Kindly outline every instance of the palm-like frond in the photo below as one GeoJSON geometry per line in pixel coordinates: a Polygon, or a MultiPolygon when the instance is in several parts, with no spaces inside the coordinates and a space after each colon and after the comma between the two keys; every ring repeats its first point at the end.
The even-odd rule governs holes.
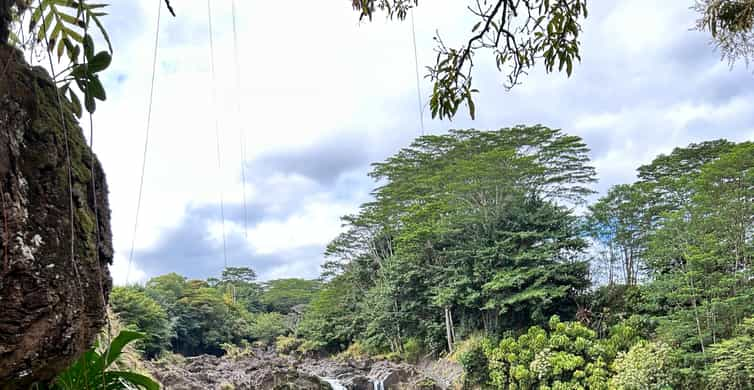
{"type": "Polygon", "coordinates": [[[109,36],[100,19],[107,14],[104,10],[108,4],[94,3],[89,3],[85,1],[67,0],[37,0],[32,11],[29,27],[30,32],[35,33],[37,41],[44,42],[47,46],[48,51],[56,53],[59,61],[65,53],[73,61],[79,52],[73,49],[83,43],[87,27],[93,22],[101,34],[108,46],[109,51],[113,52],[109,36]]]}

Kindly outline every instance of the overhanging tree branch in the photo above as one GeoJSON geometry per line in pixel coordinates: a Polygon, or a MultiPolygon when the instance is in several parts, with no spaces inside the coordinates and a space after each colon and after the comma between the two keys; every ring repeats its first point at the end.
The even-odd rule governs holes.
{"type": "MultiPolygon", "coordinates": [[[[579,55],[581,24],[587,15],[586,0],[474,0],[474,6],[467,6],[468,11],[479,19],[472,29],[473,35],[458,49],[447,46],[438,33],[435,38],[437,56],[435,65],[428,68],[428,77],[435,83],[429,103],[433,117],[453,119],[461,105],[466,105],[472,118],[476,116],[473,94],[477,92],[472,83],[474,63],[473,57],[477,51],[492,52],[498,70],[506,75],[505,89],[509,89],[518,84],[521,76],[526,74],[540,60],[544,61],[546,72],[552,72],[557,64],[557,71],[564,71],[570,76],[573,70],[573,62],[581,60],[579,55]]],[[[371,19],[376,9],[385,12],[388,18],[402,20],[410,8],[418,6],[418,0],[353,0],[352,4],[362,17],[371,19]]]]}

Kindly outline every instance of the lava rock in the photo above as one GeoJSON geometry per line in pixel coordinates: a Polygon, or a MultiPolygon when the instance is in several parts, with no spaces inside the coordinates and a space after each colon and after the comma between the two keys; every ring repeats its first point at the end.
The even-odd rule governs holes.
{"type": "Polygon", "coordinates": [[[108,191],[102,167],[89,148],[69,102],[59,95],[57,87],[44,69],[29,67],[21,52],[4,44],[0,44],[0,182],[0,382],[7,388],[26,388],[32,383],[49,381],[87,350],[105,323],[107,299],[112,283],[108,268],[113,256],[108,191]]]}

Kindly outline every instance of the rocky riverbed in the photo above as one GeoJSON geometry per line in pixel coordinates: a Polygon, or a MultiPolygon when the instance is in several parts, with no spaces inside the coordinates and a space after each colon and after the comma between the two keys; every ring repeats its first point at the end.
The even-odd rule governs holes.
{"type": "Polygon", "coordinates": [[[447,362],[416,365],[366,359],[319,359],[290,356],[280,356],[269,350],[255,349],[243,356],[229,357],[218,357],[206,355],[189,358],[173,362],[152,362],[147,366],[152,375],[170,390],[231,389],[286,390],[313,390],[345,389],[352,390],[423,390],[448,389],[453,381],[460,375],[460,368],[447,362]]]}

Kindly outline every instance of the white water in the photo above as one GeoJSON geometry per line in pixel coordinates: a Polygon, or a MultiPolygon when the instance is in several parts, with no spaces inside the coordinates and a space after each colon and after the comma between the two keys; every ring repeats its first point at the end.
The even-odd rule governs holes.
{"type": "Polygon", "coordinates": [[[347,390],[346,387],[341,384],[338,380],[329,378],[322,378],[322,380],[326,381],[330,386],[333,390],[347,390]]]}

